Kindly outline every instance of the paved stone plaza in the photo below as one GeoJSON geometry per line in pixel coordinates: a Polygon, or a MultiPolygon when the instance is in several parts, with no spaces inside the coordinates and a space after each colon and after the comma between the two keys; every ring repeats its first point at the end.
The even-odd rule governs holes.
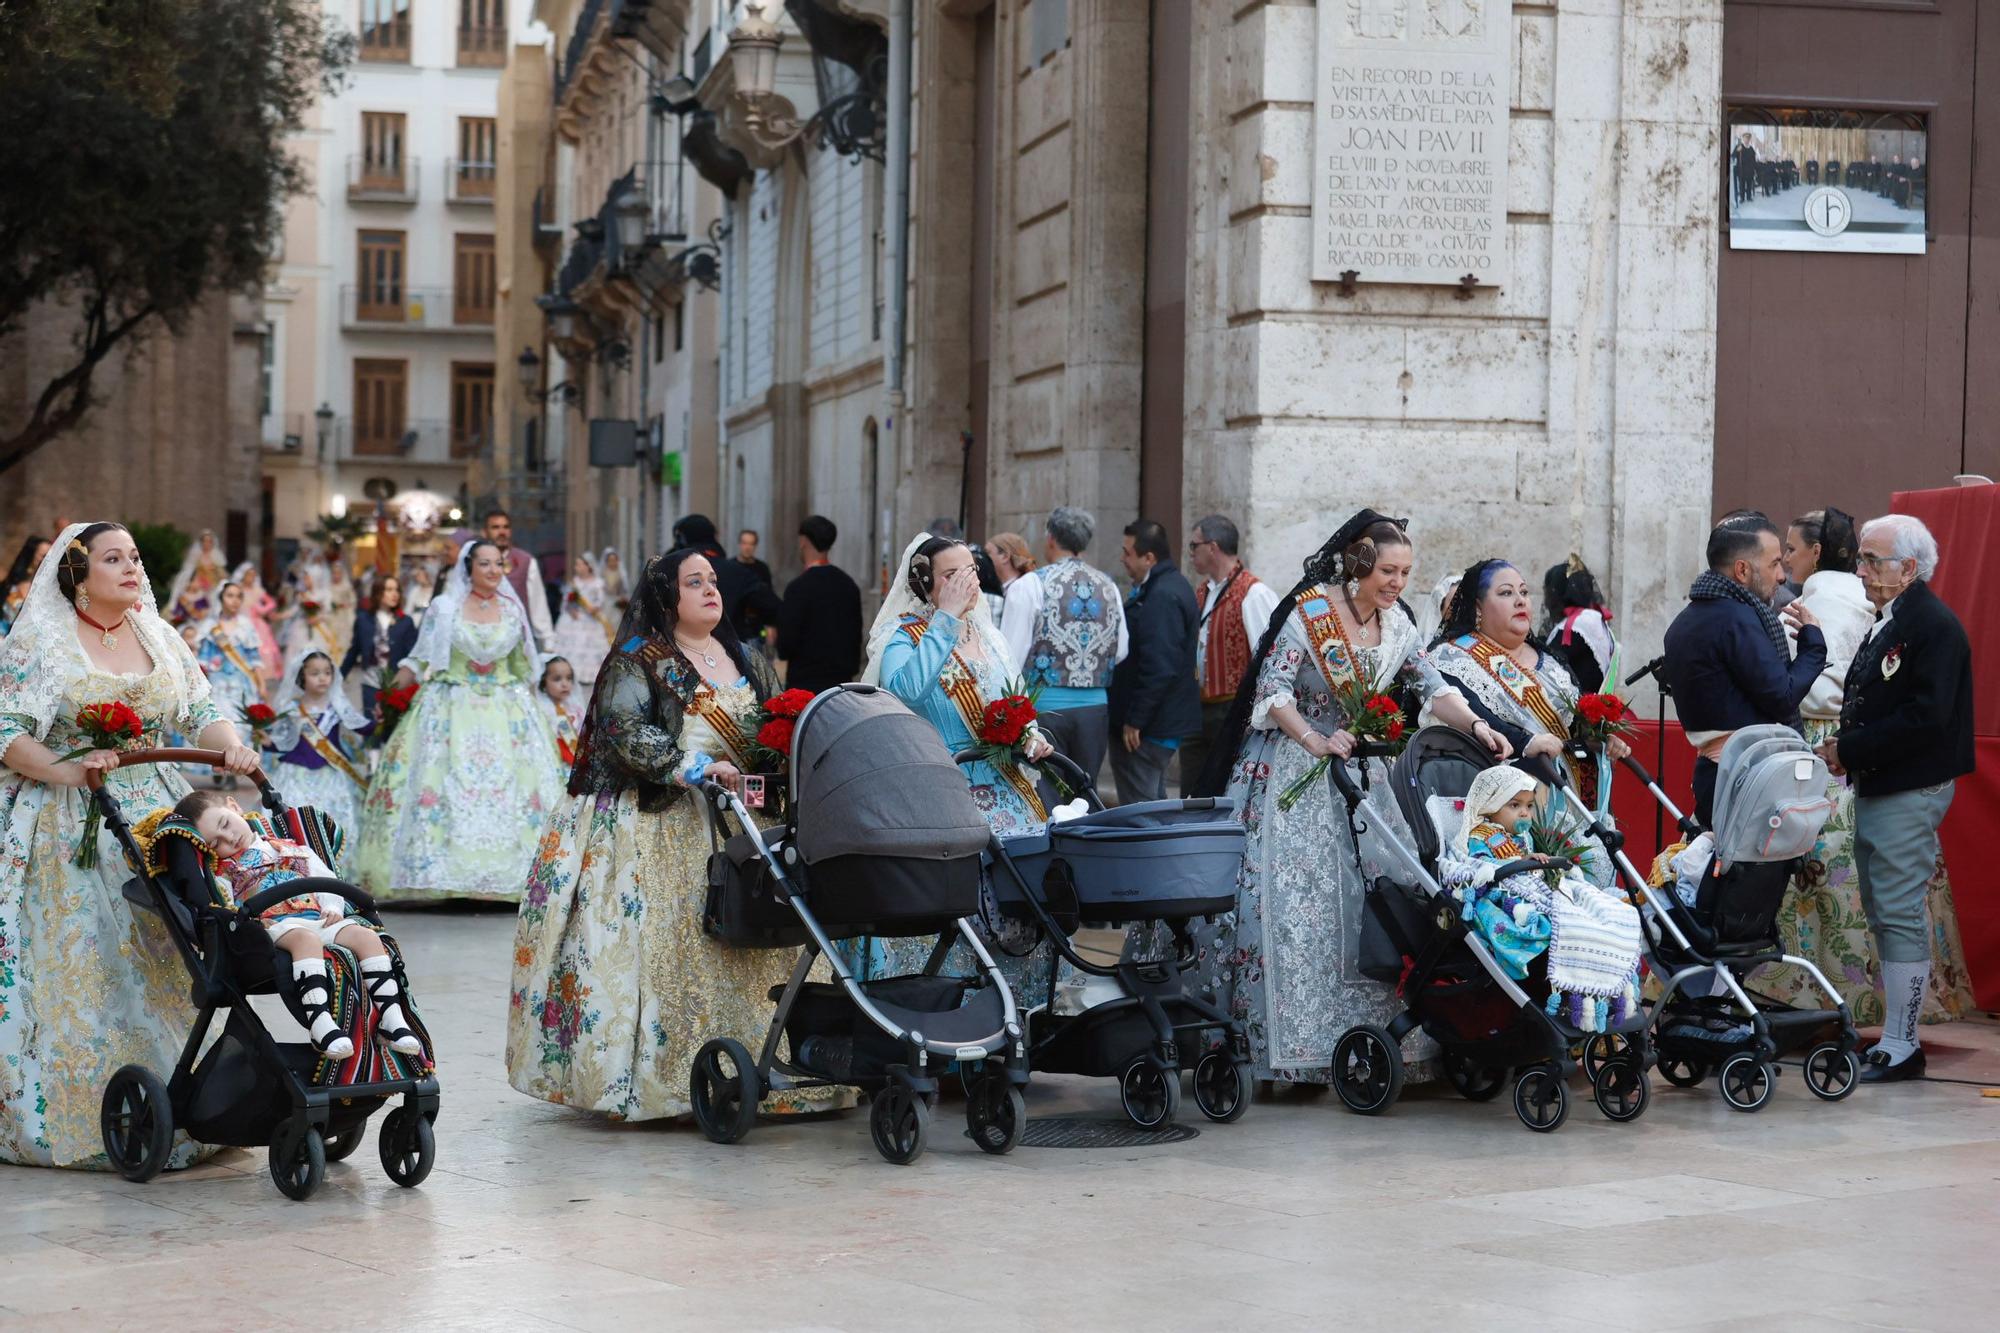
{"type": "MultiPolygon", "coordinates": [[[[1656,1079],[1654,1107],[1635,1126],[1613,1126],[1585,1105],[1552,1137],[1525,1132],[1506,1107],[1419,1093],[1379,1121],[1348,1116],[1330,1097],[1257,1102],[1242,1120],[1178,1145],[1139,1150],[1033,1150],[988,1159],[963,1138],[960,1104],[941,1106],[928,1155],[907,1169],[881,1162],[859,1113],[820,1123],[759,1128],[740,1147],[714,1147],[689,1128],[615,1127],[529,1100],[506,1087],[500,1059],[511,916],[411,912],[399,923],[425,1010],[446,1056],[437,1170],[419,1191],[392,1187],[367,1144],[306,1205],[284,1201],[267,1178],[263,1153],[230,1152],[198,1170],[134,1186],[110,1176],[0,1168],[0,1328],[27,1329],[368,1327],[502,1329],[1261,1328],[1288,1322],[1337,1329],[1968,1328],[1991,1324],[1993,1239],[2000,1231],[2000,1102],[1951,1084],[1860,1091],[1841,1106],[1818,1104],[1792,1071],[1763,1113],[1733,1113],[1711,1089],[1683,1093],[1656,1079]]],[[[1980,1022],[1927,1031],[1934,1075],[2000,1082],[2000,1027],[1980,1022]]],[[[1029,1113],[1119,1114],[1111,1084],[1053,1077],[1030,1088],[1029,1113]]]]}

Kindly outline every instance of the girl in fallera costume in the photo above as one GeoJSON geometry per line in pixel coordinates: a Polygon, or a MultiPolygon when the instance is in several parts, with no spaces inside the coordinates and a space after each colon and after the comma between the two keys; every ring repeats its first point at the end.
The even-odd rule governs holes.
{"type": "Polygon", "coordinates": [[[559,755],[565,771],[574,763],[583,720],[584,708],[577,702],[575,673],[570,663],[562,656],[554,656],[545,662],[537,688],[549,710],[557,741],[559,755]]]}
{"type": "MultiPolygon", "coordinates": [[[[337,686],[333,662],[327,654],[315,648],[289,666],[271,702],[277,716],[265,735],[266,748],[276,757],[268,774],[289,805],[314,807],[346,831],[349,845],[358,837],[367,780],[358,747],[374,728],[337,686]]],[[[351,854],[333,868],[339,878],[351,877],[351,854]]]]}

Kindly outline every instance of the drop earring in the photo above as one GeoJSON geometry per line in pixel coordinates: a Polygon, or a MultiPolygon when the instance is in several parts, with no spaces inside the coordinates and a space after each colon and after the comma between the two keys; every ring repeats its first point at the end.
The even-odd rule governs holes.
{"type": "Polygon", "coordinates": [[[86,591],[80,588],[77,592],[76,607],[78,611],[83,612],[89,610],[90,600],[86,591]]]}

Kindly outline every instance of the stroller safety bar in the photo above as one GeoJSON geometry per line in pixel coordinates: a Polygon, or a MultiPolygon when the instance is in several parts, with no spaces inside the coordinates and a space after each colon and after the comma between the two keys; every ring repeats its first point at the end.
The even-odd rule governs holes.
{"type": "MultiPolygon", "coordinates": [[[[120,768],[157,764],[204,764],[218,768],[222,766],[225,756],[219,751],[191,748],[155,748],[123,752],[118,755],[120,768]]],[[[258,788],[263,802],[273,813],[282,813],[286,808],[280,795],[260,768],[249,776],[258,788]]],[[[105,773],[95,770],[87,770],[85,776],[86,785],[94,795],[101,793],[105,782],[105,773]]],[[[108,816],[115,808],[115,803],[100,795],[96,797],[108,816]]]]}
{"type": "MultiPolygon", "coordinates": [[[[752,836],[752,843],[807,931],[817,952],[824,956],[846,994],[880,1029],[899,1041],[915,1044],[932,1054],[951,1059],[972,1059],[972,1042],[934,1041],[896,1020],[869,996],[812,912],[805,907],[789,874],[764,838],[752,836]]],[[[1022,1026],[1013,996],[990,953],[964,917],[954,921],[961,939],[970,947],[983,974],[996,985],[1003,1001],[1002,1030],[987,1036],[985,1044],[1012,1047],[1021,1040],[1022,1026]]],[[[757,833],[754,816],[736,793],[714,781],[703,781],[699,787],[718,813],[728,810],[746,833],[757,833]]],[[[794,981],[803,981],[803,972],[794,981]]]]}
{"type": "MultiPolygon", "coordinates": [[[[1037,767],[1056,770],[1059,775],[1058,781],[1072,794],[1084,796],[1092,813],[1107,809],[1096,789],[1093,779],[1074,761],[1059,751],[1052,750],[1034,763],[1037,767]]],[[[959,751],[953,755],[953,762],[961,766],[986,761],[986,753],[976,748],[959,751]]]]}
{"type": "Polygon", "coordinates": [[[293,880],[255,894],[236,909],[242,916],[254,918],[269,908],[291,897],[301,896],[307,893],[323,893],[341,897],[365,913],[373,914],[376,907],[371,895],[356,886],[332,879],[315,877],[293,880]]]}

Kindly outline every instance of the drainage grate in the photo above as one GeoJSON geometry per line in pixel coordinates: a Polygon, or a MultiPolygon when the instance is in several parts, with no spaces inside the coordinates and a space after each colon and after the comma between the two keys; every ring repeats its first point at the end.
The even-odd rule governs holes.
{"type": "Polygon", "coordinates": [[[1091,1149],[1145,1147],[1183,1142],[1198,1137],[1200,1130],[1190,1125],[1170,1124],[1154,1129],[1143,1129],[1123,1119],[1118,1120],[1075,1117],[1029,1119],[1019,1141],[1019,1146],[1031,1148],[1091,1149]]]}

